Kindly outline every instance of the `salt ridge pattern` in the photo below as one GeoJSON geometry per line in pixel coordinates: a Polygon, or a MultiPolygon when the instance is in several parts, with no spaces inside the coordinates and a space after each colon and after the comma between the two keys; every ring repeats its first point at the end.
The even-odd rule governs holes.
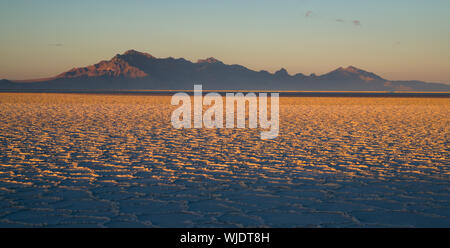
{"type": "Polygon", "coordinates": [[[170,115],[175,106],[170,106],[170,96],[12,93],[0,93],[0,227],[450,227],[450,177],[449,134],[450,98],[280,97],[280,136],[273,140],[260,140],[258,129],[174,129],[170,124],[170,115]]]}

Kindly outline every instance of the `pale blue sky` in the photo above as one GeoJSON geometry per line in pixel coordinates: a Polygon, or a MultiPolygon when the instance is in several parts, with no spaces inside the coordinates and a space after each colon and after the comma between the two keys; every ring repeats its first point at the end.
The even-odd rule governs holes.
{"type": "Polygon", "coordinates": [[[417,0],[377,1],[346,0],[284,1],[240,1],[236,0],[220,1],[209,0],[195,1],[106,1],[0,0],[0,78],[17,79],[48,77],[78,66],[89,65],[131,49],[147,52],[157,57],[183,57],[192,61],[211,56],[230,64],[241,64],[252,69],[274,71],[284,66],[290,73],[324,73],[341,66],[353,65],[376,73],[389,79],[414,79],[450,83],[450,0],[421,1],[417,0]],[[355,19],[360,25],[354,24],[355,19]]]}

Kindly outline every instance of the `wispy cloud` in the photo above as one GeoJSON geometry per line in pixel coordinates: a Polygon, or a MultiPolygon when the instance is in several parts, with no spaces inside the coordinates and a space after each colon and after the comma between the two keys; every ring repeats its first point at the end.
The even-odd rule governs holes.
{"type": "Polygon", "coordinates": [[[396,47],[401,46],[402,43],[399,41],[397,41],[393,43],[393,47],[396,47]]]}
{"type": "Polygon", "coordinates": [[[353,20],[352,23],[357,26],[360,26],[361,24],[359,20],[353,20]]]}
{"type": "MultiPolygon", "coordinates": [[[[360,20],[353,20],[349,22],[353,24],[356,26],[360,26],[361,24],[360,20]]],[[[347,22],[346,20],[342,19],[338,18],[340,19],[335,19],[336,22],[343,23],[347,22]]]]}

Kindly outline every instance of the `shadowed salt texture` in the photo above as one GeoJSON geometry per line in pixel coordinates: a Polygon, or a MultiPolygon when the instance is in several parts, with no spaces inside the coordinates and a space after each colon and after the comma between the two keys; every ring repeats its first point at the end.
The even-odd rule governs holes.
{"type": "Polygon", "coordinates": [[[170,123],[171,107],[169,96],[46,94],[1,93],[0,99],[0,227],[300,227],[450,227],[450,183],[449,134],[450,98],[335,98],[289,97],[280,99],[280,136],[274,140],[261,140],[258,129],[173,129],[170,123]]]}

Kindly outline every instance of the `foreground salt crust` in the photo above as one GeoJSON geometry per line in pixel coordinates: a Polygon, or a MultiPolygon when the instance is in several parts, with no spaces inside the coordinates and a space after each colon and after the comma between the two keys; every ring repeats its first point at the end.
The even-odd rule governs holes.
{"type": "Polygon", "coordinates": [[[170,114],[175,107],[170,105],[170,96],[102,95],[78,94],[32,94],[0,93],[0,226],[75,227],[82,226],[105,227],[230,227],[266,226],[281,227],[311,226],[334,227],[410,227],[450,227],[450,181],[449,134],[450,98],[338,98],[288,97],[280,99],[280,135],[275,140],[259,140],[259,129],[173,129],[170,123],[170,114]]]}

